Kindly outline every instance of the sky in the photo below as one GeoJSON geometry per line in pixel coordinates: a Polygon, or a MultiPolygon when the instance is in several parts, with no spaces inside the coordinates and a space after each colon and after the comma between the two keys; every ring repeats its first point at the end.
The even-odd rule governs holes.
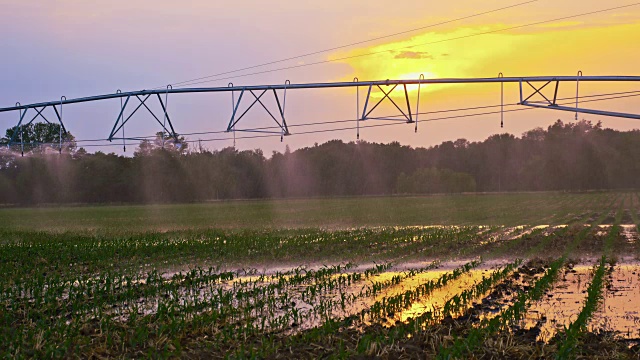
{"type": "MultiPolygon", "coordinates": [[[[159,87],[230,71],[353,43],[359,44],[275,64],[198,80],[191,86],[218,86],[292,83],[398,79],[468,77],[568,75],[640,75],[640,5],[573,18],[569,16],[630,4],[634,1],[597,1],[539,0],[482,15],[470,16],[527,1],[500,1],[351,1],[329,0],[314,2],[287,0],[258,1],[146,0],[97,2],[82,0],[0,1],[0,107],[61,99],[159,87]]],[[[543,109],[504,113],[504,128],[500,128],[500,114],[442,119],[454,115],[469,115],[477,111],[438,113],[446,110],[500,104],[500,84],[470,85],[429,85],[421,87],[420,113],[417,133],[413,125],[369,120],[361,123],[360,139],[373,142],[391,142],[426,147],[461,138],[476,142],[498,133],[508,132],[518,136],[529,129],[551,125],[555,120],[574,121],[574,114],[543,109]],[[394,125],[367,128],[381,123],[394,125]]],[[[355,127],[353,122],[299,126],[304,123],[355,120],[358,95],[361,112],[366,92],[364,86],[357,94],[355,89],[289,90],[286,99],[286,116],[292,136],[243,139],[256,133],[236,132],[238,149],[261,149],[266,153],[304,147],[334,139],[356,141],[356,129],[300,135],[307,131],[355,127]]],[[[176,131],[212,151],[233,145],[232,134],[202,134],[225,130],[231,115],[231,94],[168,95],[167,108],[176,131]]],[[[64,125],[80,140],[107,138],[120,111],[120,100],[63,106],[64,125]]],[[[140,111],[125,126],[126,136],[146,136],[161,130],[151,116],[140,111]]],[[[589,103],[585,107],[640,114],[639,97],[589,103]]],[[[581,83],[580,95],[640,90],[640,84],[581,83]]],[[[254,107],[237,127],[246,129],[275,125],[266,112],[254,107]]],[[[639,128],[637,120],[584,115],[579,117],[621,130],[639,128]]],[[[98,142],[79,142],[89,151],[124,153],[120,140],[117,145],[94,147],[98,142]]],[[[519,96],[517,84],[504,84],[504,103],[516,103],[519,96]]],[[[0,128],[5,129],[18,123],[19,112],[0,113],[0,128]]],[[[386,99],[371,116],[390,116],[399,113],[386,99]]],[[[561,84],[559,98],[575,98],[576,84],[561,84]]],[[[417,87],[408,87],[413,110],[417,105],[417,87]]],[[[400,102],[405,94],[396,90],[390,95],[400,102]]],[[[131,155],[137,143],[130,142],[125,154],[131,155]]],[[[275,111],[275,102],[269,97],[265,104],[275,111]]],[[[162,116],[157,102],[149,106],[162,116]]],[[[373,92],[372,101],[378,101],[382,94],[373,92]]],[[[52,109],[46,109],[46,117],[54,118],[52,109]]]]}

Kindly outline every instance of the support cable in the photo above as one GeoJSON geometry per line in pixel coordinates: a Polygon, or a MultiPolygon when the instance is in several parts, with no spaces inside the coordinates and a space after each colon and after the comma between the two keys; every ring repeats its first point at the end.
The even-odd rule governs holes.
{"type": "MultiPolygon", "coordinates": [[[[585,95],[578,97],[581,99],[592,99],[590,100],[582,100],[583,103],[619,99],[640,96],[640,89],[634,91],[630,91],[599,94],[585,95]]],[[[420,115],[425,115],[445,113],[466,111],[488,109],[499,107],[510,107],[521,105],[517,103],[511,103],[509,104],[503,104],[479,106],[462,108],[440,110],[424,112],[419,112],[420,115]]],[[[342,120],[311,122],[288,125],[292,127],[298,127],[344,123],[358,121],[351,119],[342,120]]],[[[181,135],[189,136],[192,135],[219,134],[228,133],[222,129],[221,131],[213,131],[186,133],[181,135]]],[[[109,138],[100,138],[98,139],[84,139],[76,140],[76,143],[97,142],[109,141],[109,138]]],[[[130,138],[135,140],[150,139],[155,137],[155,135],[147,136],[135,136],[130,138]]],[[[512,110],[504,110],[504,112],[510,112],[532,110],[532,108],[521,108],[512,110]]],[[[473,114],[464,114],[446,118],[456,118],[470,116],[476,116],[473,114]]],[[[269,129],[280,128],[275,125],[270,127],[265,127],[255,128],[256,130],[261,129],[269,129]]],[[[559,98],[558,100],[573,100],[575,97],[559,98]]],[[[478,113],[477,115],[484,115],[489,113],[478,113]]],[[[490,112],[493,113],[500,113],[500,111],[490,112]]],[[[107,146],[113,146],[108,143],[107,146]]],[[[423,120],[426,121],[433,121],[431,120],[423,120]]]]}
{"type": "Polygon", "coordinates": [[[162,147],[164,150],[165,146],[165,133],[167,117],[168,101],[168,93],[169,89],[173,89],[171,84],[170,86],[170,84],[166,86],[165,99],[165,103],[163,107],[164,109],[163,125],[162,134],[162,147]]]}
{"type": "MultiPolygon", "coordinates": [[[[231,91],[232,105],[232,113],[234,113],[235,105],[235,100],[234,91],[231,91]]],[[[235,124],[232,129],[233,133],[233,144],[234,150],[236,147],[236,139],[235,124]]],[[[228,82],[228,87],[232,87],[234,86],[232,82],[228,82]]]]}
{"type": "Polygon", "coordinates": [[[575,119],[577,122],[578,118],[578,110],[577,112],[578,107],[579,89],[579,77],[583,76],[582,75],[582,71],[578,71],[577,75],[576,84],[576,102],[575,104],[576,108],[575,119]]]}
{"type": "MultiPolygon", "coordinates": [[[[501,109],[501,122],[500,124],[502,129],[504,125],[504,82],[501,82],[501,105],[500,103],[501,109]]],[[[499,78],[505,77],[501,71],[498,75],[499,78]]]]}
{"type": "MultiPolygon", "coordinates": [[[[357,136],[356,140],[360,140],[360,123],[359,104],[359,86],[356,86],[356,115],[357,131],[357,136]]],[[[359,81],[358,77],[354,77],[353,81],[355,82],[359,82],[359,81]]]]}
{"type": "Polygon", "coordinates": [[[420,103],[421,83],[423,79],[424,81],[424,74],[420,74],[418,84],[418,89],[417,100],[415,118],[416,116],[415,124],[415,128],[414,132],[417,133],[418,129],[418,118],[420,113],[419,110],[420,103]]]}
{"type": "Polygon", "coordinates": [[[478,33],[460,36],[419,44],[406,46],[354,55],[313,62],[266,70],[231,76],[215,78],[201,81],[182,83],[180,87],[183,88],[188,86],[216,81],[256,75],[317,65],[342,61],[350,59],[399,51],[399,50],[410,49],[446,42],[470,38],[513,30],[556,22],[616,10],[640,5],[640,1],[635,3],[577,14],[541,21],[529,23],[521,25],[512,26],[500,29],[486,31],[478,33]]]}
{"type": "MultiPolygon", "coordinates": [[[[281,117],[282,117],[281,136],[281,142],[283,142],[283,138],[285,134],[285,130],[286,128],[286,133],[288,136],[288,128],[286,123],[284,113],[285,115],[286,104],[286,100],[287,86],[290,85],[290,81],[286,79],[284,87],[283,101],[281,117]]],[[[275,94],[275,89],[274,92],[275,94]]],[[[276,99],[277,101],[277,96],[276,99]]]]}
{"type": "MultiPolygon", "coordinates": [[[[20,125],[20,133],[21,151],[21,156],[24,156],[24,150],[23,131],[23,127],[24,126],[20,125]]],[[[23,120],[22,119],[22,110],[19,110],[19,121],[23,120]]],[[[16,102],[16,106],[21,106],[20,102],[16,102]]],[[[24,111],[26,112],[26,108],[24,111]]]]}
{"type": "MultiPolygon", "coordinates": [[[[122,125],[122,132],[123,148],[123,152],[126,152],[126,144],[125,135],[124,122],[122,125]]],[[[121,97],[120,97],[121,109],[122,114],[124,115],[123,98],[121,97]]],[[[119,88],[116,92],[116,93],[120,93],[122,92],[119,88]]],[[[123,118],[122,120],[124,120],[124,117],[123,118]]]]}
{"type": "MultiPolygon", "coordinates": [[[[522,104],[516,103],[512,103],[508,104],[503,104],[480,106],[432,111],[419,113],[420,115],[424,115],[455,112],[477,110],[494,108],[499,107],[503,108],[506,107],[519,106],[522,104]]],[[[628,97],[639,96],[640,94],[640,90],[638,91],[633,91],[614,93],[583,96],[580,98],[588,98],[624,94],[633,94],[635,95],[623,96],[619,96],[602,99],[598,99],[595,101],[617,99],[628,97]]],[[[295,124],[289,125],[292,127],[320,125],[350,122],[354,120],[348,119],[343,120],[325,121],[295,124]]],[[[401,119],[391,119],[388,115],[387,117],[375,118],[366,118],[369,120],[380,120],[406,122],[401,119]]],[[[253,128],[253,130],[260,130],[277,129],[277,126],[269,126],[267,127],[261,127],[253,128]]],[[[223,133],[226,131],[216,131],[212,132],[204,132],[185,134],[186,135],[198,135],[210,133],[223,133]]],[[[559,98],[558,100],[573,100],[573,97],[559,98]]],[[[591,101],[582,101],[586,103],[591,101]]],[[[500,113],[499,111],[495,113],[500,113]]]]}
{"type": "Polygon", "coordinates": [[[63,153],[62,152],[62,135],[63,121],[62,123],[63,115],[63,101],[67,99],[66,98],[65,96],[62,96],[60,100],[60,114],[59,112],[60,117],[59,122],[60,122],[59,135],[59,154],[63,153]]]}
{"type": "MultiPolygon", "coordinates": [[[[465,16],[454,19],[436,23],[395,33],[385,35],[338,46],[324,49],[303,54],[281,59],[237,69],[187,80],[177,82],[173,82],[174,85],[181,86],[187,83],[191,83],[197,81],[234,73],[266,66],[320,54],[337,50],[375,41],[393,37],[451,23],[497,12],[525,5],[539,1],[540,0],[532,0],[519,3],[486,11],[465,16]]],[[[154,88],[155,89],[163,88],[161,86],[154,88]]]]}
{"type": "MultiPolygon", "coordinates": [[[[518,109],[492,111],[458,115],[447,116],[423,120],[424,121],[439,121],[450,120],[496,114],[514,112],[535,110],[537,108],[516,108],[518,109]]],[[[333,132],[358,129],[358,124],[356,126],[306,131],[294,133],[290,135],[305,135],[309,134],[333,132]]],[[[627,95],[609,97],[609,98],[585,100],[581,102],[593,102],[611,100],[630,97],[640,96],[640,91],[636,91],[635,94],[628,94],[634,92],[625,92],[627,95]]],[[[360,125],[359,128],[371,128],[405,124],[405,122],[395,122],[391,123],[366,125],[360,125]]],[[[193,143],[197,141],[201,142],[222,141],[232,140],[232,138],[226,137],[224,138],[218,138],[191,140],[184,140],[188,143],[193,143]]],[[[273,137],[279,136],[272,134],[254,135],[237,137],[239,139],[249,139],[273,137]]],[[[339,120],[323,123],[326,124],[344,122],[355,122],[350,118],[349,120],[339,120]]],[[[454,110],[442,110],[444,111],[427,112],[423,112],[419,114],[429,114],[456,111],[454,110]]],[[[109,144],[91,144],[84,147],[92,147],[113,146],[109,144]]],[[[494,105],[492,106],[477,107],[477,108],[500,107],[503,105],[494,105]]],[[[584,96],[584,98],[590,97],[603,96],[601,95],[592,95],[588,96],[584,96]]],[[[514,106],[518,104],[508,104],[504,106],[514,106]]],[[[308,126],[308,124],[296,124],[300,126],[308,126]]],[[[574,98],[565,98],[562,100],[573,99],[574,98]]],[[[567,105],[572,103],[563,103],[562,105],[567,105]]]]}

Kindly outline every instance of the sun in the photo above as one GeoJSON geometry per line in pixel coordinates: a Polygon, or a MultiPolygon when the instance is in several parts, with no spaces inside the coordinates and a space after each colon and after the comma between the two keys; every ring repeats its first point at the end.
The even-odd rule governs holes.
{"type": "MultiPolygon", "coordinates": [[[[438,78],[436,73],[428,71],[424,71],[422,72],[401,72],[396,75],[390,74],[386,77],[390,80],[419,80],[422,75],[424,80],[438,78]]],[[[410,84],[406,86],[408,93],[414,98],[417,94],[419,89],[422,94],[433,89],[431,84],[410,84]]],[[[398,85],[390,94],[397,96],[404,96],[404,86],[398,85]]],[[[372,90],[371,97],[377,99],[382,97],[385,95],[374,87],[372,90]]],[[[382,78],[378,80],[385,80],[386,78],[382,78]]]]}
{"type": "MultiPolygon", "coordinates": [[[[439,77],[436,73],[429,71],[424,71],[422,72],[411,72],[403,73],[399,75],[394,79],[399,80],[417,80],[421,78],[421,75],[425,79],[435,79],[439,77]]],[[[430,85],[426,84],[422,84],[418,85],[417,84],[413,85],[407,85],[407,90],[410,92],[417,92],[418,88],[422,91],[428,90],[430,85]]]]}

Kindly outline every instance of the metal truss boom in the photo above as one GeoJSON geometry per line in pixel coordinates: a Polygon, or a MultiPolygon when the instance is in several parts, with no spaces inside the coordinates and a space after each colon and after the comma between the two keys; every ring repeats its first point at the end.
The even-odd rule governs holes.
{"type": "Polygon", "coordinates": [[[61,126],[60,141],[60,148],[62,148],[62,129],[66,133],[61,114],[63,105],[92,102],[113,99],[120,99],[120,106],[117,118],[107,140],[112,141],[121,129],[124,137],[124,126],[140,108],[145,108],[162,128],[164,146],[164,134],[168,133],[176,142],[180,141],[167,110],[168,94],[219,93],[232,93],[232,109],[226,132],[233,132],[240,131],[267,132],[281,135],[281,139],[290,134],[285,114],[287,90],[300,89],[356,88],[356,96],[358,139],[360,121],[374,120],[402,121],[415,124],[416,133],[420,104],[420,87],[426,85],[449,84],[477,84],[496,83],[501,85],[501,100],[502,106],[504,101],[504,83],[515,83],[519,85],[519,105],[531,107],[573,112],[580,113],[635,119],[640,119],[640,114],[635,114],[589,109],[579,107],[579,83],[609,82],[613,83],[630,82],[640,82],[640,76],[583,76],[580,71],[576,76],[504,77],[501,72],[498,77],[480,78],[450,78],[428,79],[421,75],[418,79],[361,81],[356,78],[349,82],[334,82],[291,84],[288,80],[282,84],[241,86],[210,87],[174,88],[169,85],[164,89],[157,89],[122,92],[93,96],[68,99],[63,97],[59,100],[22,105],[18,103],[14,106],[0,108],[0,113],[18,111],[19,120],[9,145],[13,144],[21,133],[27,111],[35,114],[28,124],[40,117],[49,122],[42,113],[48,106],[53,109],[61,126]],[[236,125],[253,107],[262,108],[277,125],[278,132],[255,129],[236,129],[236,125]],[[560,105],[556,102],[560,83],[576,84],[576,107],[560,105]],[[384,100],[393,104],[401,114],[389,117],[375,117],[369,116],[384,100]],[[147,104],[147,100],[156,96],[163,113],[162,122],[147,104]],[[417,102],[412,112],[407,85],[417,85],[418,91],[417,102]],[[364,106],[360,111],[359,87],[366,87],[367,91],[364,106]],[[263,100],[272,95],[278,108],[270,110],[263,100]],[[370,107],[374,87],[384,95],[370,107]],[[125,111],[132,98],[140,103],[125,117],[125,111]],[[392,96],[395,89],[403,90],[403,101],[394,100],[392,96]],[[253,97],[245,111],[240,111],[240,103],[248,97],[253,97]],[[237,100],[233,94],[239,92],[237,100]]]}
{"type": "Polygon", "coordinates": [[[544,82],[550,81],[571,82],[640,82],[640,76],[540,76],[536,77],[505,77],[483,78],[449,78],[416,80],[390,80],[347,82],[318,83],[286,84],[222,87],[206,87],[165,89],[143,90],[108,94],[57,101],[46,102],[0,108],[0,113],[37,107],[88,102],[103,100],[160,94],[176,94],[195,93],[244,91],[280,90],[338,88],[379,86],[396,85],[461,84],[496,83],[544,82]]]}
{"type": "Polygon", "coordinates": [[[537,80],[523,79],[519,82],[520,90],[520,99],[519,104],[525,106],[555,110],[575,112],[577,121],[577,113],[584,113],[596,115],[636,119],[640,119],[640,114],[633,114],[582,108],[578,107],[578,92],[579,82],[584,81],[584,78],[579,71],[576,81],[576,107],[564,106],[557,104],[557,95],[561,80],[557,79],[543,80],[537,80]],[[534,91],[524,99],[523,87],[525,83],[534,91]],[[552,83],[555,83],[553,87],[553,96],[544,93],[544,89],[552,83]],[[531,101],[529,100],[537,95],[543,100],[537,101],[531,101]],[[541,85],[533,85],[537,82],[545,82],[541,85]]]}

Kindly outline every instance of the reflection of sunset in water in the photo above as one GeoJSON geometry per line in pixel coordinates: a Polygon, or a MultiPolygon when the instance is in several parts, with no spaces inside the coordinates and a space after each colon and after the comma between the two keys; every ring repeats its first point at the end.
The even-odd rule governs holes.
{"type": "Polygon", "coordinates": [[[640,303],[637,298],[640,296],[640,265],[620,265],[615,267],[609,279],[609,286],[606,287],[604,294],[604,299],[598,312],[596,312],[590,324],[590,329],[595,331],[602,329],[608,331],[616,331],[618,336],[630,339],[636,339],[640,337],[640,303]]]}
{"type": "MultiPolygon", "coordinates": [[[[581,265],[568,270],[558,281],[552,290],[528,310],[527,317],[520,323],[524,328],[539,327],[541,331],[537,338],[541,341],[548,341],[559,331],[563,329],[574,321],[582,309],[585,298],[585,292],[589,285],[593,272],[591,266],[581,265]]],[[[590,331],[613,331],[617,336],[629,339],[639,338],[640,318],[640,304],[636,300],[640,292],[640,266],[625,264],[615,266],[611,276],[607,276],[610,285],[605,288],[604,299],[588,325],[590,331]]]]}
{"type": "Polygon", "coordinates": [[[481,280],[483,275],[487,276],[487,271],[481,270],[471,270],[471,271],[463,275],[457,280],[449,282],[446,286],[436,289],[430,294],[422,300],[411,304],[411,307],[402,312],[397,318],[401,321],[406,321],[410,318],[414,318],[423,314],[428,311],[433,312],[436,316],[441,310],[445,303],[454,296],[463,292],[463,291],[472,287],[481,280]]]}

